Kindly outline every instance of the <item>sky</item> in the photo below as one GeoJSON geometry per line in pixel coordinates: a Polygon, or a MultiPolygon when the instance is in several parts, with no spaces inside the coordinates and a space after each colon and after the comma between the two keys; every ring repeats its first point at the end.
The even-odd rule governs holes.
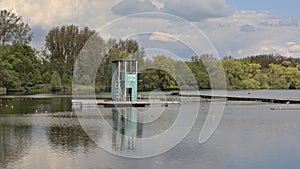
{"type": "Polygon", "coordinates": [[[285,1],[273,0],[253,0],[249,1],[243,0],[227,0],[226,2],[231,5],[236,6],[237,9],[240,10],[266,10],[271,12],[277,15],[279,15],[283,17],[287,17],[291,16],[298,20],[300,20],[300,14],[299,9],[300,1],[298,0],[289,0],[285,1]]]}
{"type": "Polygon", "coordinates": [[[275,1],[267,0],[253,0],[251,1],[239,0],[152,0],[48,0],[0,0],[0,9],[7,9],[23,17],[24,21],[29,23],[34,34],[34,38],[30,45],[38,49],[43,47],[45,37],[50,29],[56,26],[74,24],[81,27],[87,26],[98,31],[101,36],[105,39],[112,38],[132,38],[138,40],[141,46],[145,48],[147,52],[153,54],[162,53],[187,58],[193,55],[207,53],[211,53],[220,57],[227,56],[232,56],[236,58],[260,54],[280,54],[285,56],[300,57],[300,13],[297,8],[300,6],[300,1],[296,0],[275,1]],[[142,12],[151,12],[153,13],[142,14],[142,12]]]}

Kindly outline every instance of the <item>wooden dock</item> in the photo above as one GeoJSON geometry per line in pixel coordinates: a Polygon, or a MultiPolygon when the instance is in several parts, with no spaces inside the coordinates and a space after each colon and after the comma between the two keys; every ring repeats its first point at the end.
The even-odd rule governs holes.
{"type": "Polygon", "coordinates": [[[185,97],[199,97],[209,99],[222,99],[230,101],[251,101],[266,102],[273,103],[290,104],[300,104],[300,97],[299,99],[293,98],[266,98],[254,97],[248,96],[250,97],[234,96],[218,96],[212,95],[194,94],[179,94],[180,96],[185,97]]]}
{"type": "Polygon", "coordinates": [[[150,105],[167,106],[175,104],[180,104],[180,102],[176,101],[170,101],[152,100],[154,101],[143,100],[134,102],[128,101],[114,101],[96,100],[88,100],[90,99],[82,100],[75,100],[77,99],[72,100],[72,106],[90,107],[94,107],[98,105],[100,106],[109,107],[145,107],[150,105]]]}

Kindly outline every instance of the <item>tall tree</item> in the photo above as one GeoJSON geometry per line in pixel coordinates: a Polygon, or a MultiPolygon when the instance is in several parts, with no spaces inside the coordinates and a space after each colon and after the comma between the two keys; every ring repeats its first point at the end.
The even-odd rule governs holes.
{"type": "Polygon", "coordinates": [[[39,76],[40,72],[35,70],[42,64],[40,62],[35,55],[34,51],[30,46],[21,44],[15,44],[11,45],[6,45],[1,47],[0,54],[0,86],[3,86],[8,88],[9,89],[14,88],[18,88],[21,86],[19,85],[25,86],[34,84],[40,81],[39,76]]]}
{"type": "Polygon", "coordinates": [[[5,10],[0,10],[0,44],[4,45],[6,44],[15,43],[28,44],[31,40],[33,36],[33,34],[31,33],[29,33],[31,29],[27,22],[26,23],[22,21],[22,17],[15,14],[9,11],[5,10]]]}
{"type": "Polygon", "coordinates": [[[78,26],[74,25],[66,25],[68,26],[55,27],[50,30],[47,35],[45,39],[45,48],[44,55],[49,58],[51,62],[62,62],[66,64],[68,69],[68,70],[72,72],[74,64],[74,63],[80,52],[83,47],[90,38],[95,34],[95,30],[91,30],[87,27],[80,29],[78,26]]]}

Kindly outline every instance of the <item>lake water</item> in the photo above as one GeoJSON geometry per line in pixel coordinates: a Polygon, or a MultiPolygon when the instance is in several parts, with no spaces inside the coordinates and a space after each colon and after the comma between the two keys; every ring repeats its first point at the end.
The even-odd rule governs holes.
{"type": "MultiPolygon", "coordinates": [[[[71,168],[129,169],[210,169],[297,169],[300,165],[300,110],[270,110],[275,107],[300,108],[300,105],[276,104],[271,104],[255,102],[226,102],[223,117],[218,128],[211,138],[204,144],[198,144],[199,135],[211,103],[203,101],[193,100],[189,103],[182,103],[192,107],[196,102],[200,105],[198,117],[192,129],[188,134],[177,146],[162,154],[152,157],[140,159],[125,158],[118,155],[133,155],[149,146],[138,141],[138,138],[155,136],[162,133],[172,126],[178,115],[180,106],[137,108],[133,112],[132,108],[117,109],[111,108],[101,108],[102,120],[97,112],[91,113],[94,108],[84,108],[87,114],[80,108],[71,107],[71,96],[42,95],[32,96],[0,97],[0,168],[25,168],[66,169],[71,168]],[[99,122],[105,122],[115,130],[99,126],[99,122]],[[151,119],[156,119],[143,124],[139,122],[151,119]],[[155,114],[163,109],[163,114],[155,114]],[[106,149],[101,148],[100,145],[106,145],[106,149]],[[122,135],[127,135],[133,138],[122,137],[122,135]]],[[[257,95],[263,97],[275,97],[282,98],[287,97],[300,98],[299,90],[291,91],[279,91],[251,91],[251,95],[257,95]]],[[[158,151],[164,143],[172,143],[174,137],[169,137],[152,144],[150,148],[158,151]]],[[[249,91],[230,91],[226,94],[247,95],[249,91]]],[[[186,114],[190,113],[187,108],[186,114]]],[[[224,102],[217,102],[218,105],[224,102]]]]}

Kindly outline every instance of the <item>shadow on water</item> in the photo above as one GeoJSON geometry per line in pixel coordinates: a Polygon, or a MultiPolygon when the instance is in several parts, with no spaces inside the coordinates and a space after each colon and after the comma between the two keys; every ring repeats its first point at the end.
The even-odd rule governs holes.
{"type": "Polygon", "coordinates": [[[57,112],[70,111],[72,110],[71,103],[71,99],[73,98],[65,97],[60,97],[42,98],[22,97],[16,97],[4,98],[0,98],[0,114],[25,114],[42,113],[46,111],[50,113],[53,112],[57,112]]]}
{"type": "Polygon", "coordinates": [[[4,168],[11,166],[8,164],[17,162],[30,150],[31,146],[31,126],[22,126],[16,125],[12,126],[4,124],[0,124],[0,166],[4,168]]]}
{"type": "Polygon", "coordinates": [[[29,96],[8,96],[0,98],[0,168],[7,168],[18,166],[18,161],[22,161],[21,159],[25,157],[33,149],[32,144],[36,147],[43,145],[48,145],[41,147],[41,151],[47,151],[48,147],[56,154],[63,154],[69,157],[79,152],[79,151],[84,152],[94,149],[96,145],[86,134],[84,130],[81,127],[76,117],[72,112],[71,99],[70,97],[45,96],[40,96],[34,95],[33,97],[29,96]],[[38,127],[38,133],[34,128],[38,127]]]}
{"type": "Polygon", "coordinates": [[[79,126],[65,126],[67,127],[59,126],[52,126],[48,128],[47,135],[49,143],[54,151],[59,153],[62,154],[72,155],[79,152],[80,151],[87,151],[96,147],[97,145],[90,139],[82,128],[78,125],[79,126]]]}

